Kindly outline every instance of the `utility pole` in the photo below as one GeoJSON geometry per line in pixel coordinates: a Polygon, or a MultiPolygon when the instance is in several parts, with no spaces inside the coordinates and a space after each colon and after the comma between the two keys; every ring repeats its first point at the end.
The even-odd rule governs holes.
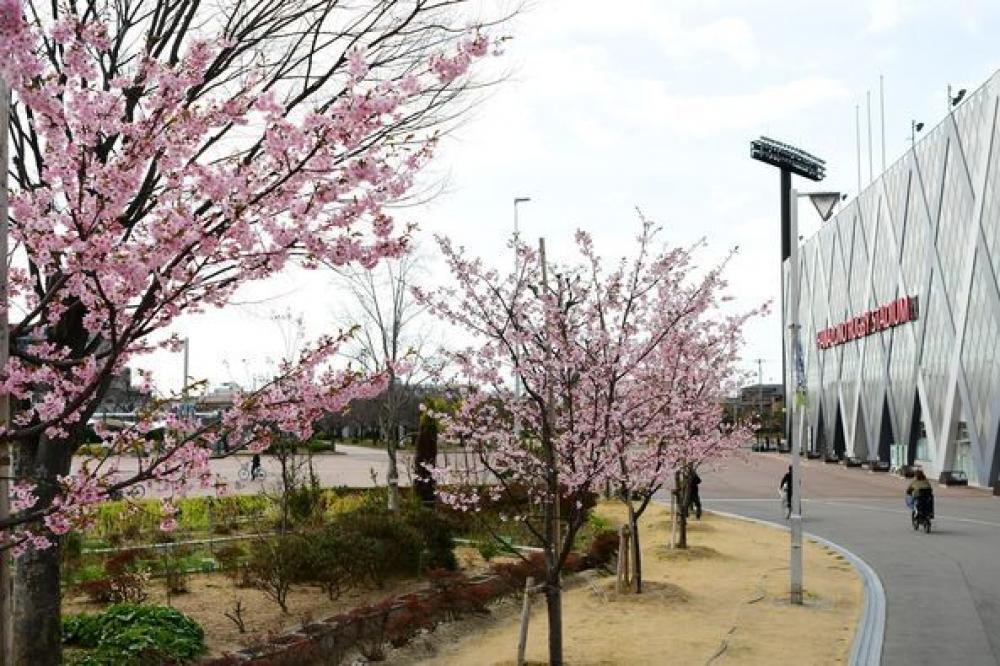
{"type": "MultiPolygon", "coordinates": [[[[10,98],[10,90],[5,80],[0,75],[0,318],[0,368],[6,367],[9,356],[9,311],[8,250],[8,153],[10,98]]],[[[8,551],[0,552],[0,666],[8,666],[11,662],[13,639],[13,588],[12,563],[8,551]]],[[[9,439],[0,443],[0,521],[10,517],[10,482],[12,475],[11,446],[9,439]]],[[[6,427],[10,422],[10,409],[9,394],[4,392],[0,394],[0,425],[6,427]]]]}

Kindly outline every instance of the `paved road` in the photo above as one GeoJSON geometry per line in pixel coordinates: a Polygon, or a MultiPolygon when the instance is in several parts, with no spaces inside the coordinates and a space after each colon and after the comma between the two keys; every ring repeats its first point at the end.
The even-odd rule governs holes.
{"type": "MultiPolygon", "coordinates": [[[[326,453],[313,455],[313,467],[323,487],[332,487],[344,485],[355,487],[373,487],[373,475],[379,485],[385,484],[387,476],[387,455],[384,450],[368,447],[338,444],[336,454],[326,453]]],[[[272,486],[280,476],[280,462],[272,456],[263,455],[261,461],[266,475],[263,481],[240,481],[240,467],[249,468],[251,456],[242,454],[211,460],[211,469],[218,479],[229,485],[229,492],[251,494],[272,486]]],[[[408,450],[399,451],[398,461],[400,484],[410,486],[412,479],[412,452],[408,450]]],[[[137,470],[139,461],[130,455],[119,459],[119,468],[123,474],[133,473],[137,470]]],[[[439,462],[463,466],[462,452],[446,453],[447,461],[439,456],[439,462]]],[[[78,457],[73,460],[73,470],[78,469],[84,458],[78,457]]],[[[147,488],[150,497],[158,494],[155,488],[147,488]]],[[[215,490],[207,489],[199,494],[212,494],[215,490]]],[[[306,457],[302,455],[298,458],[304,462],[306,457]]]]}
{"type": "MultiPolygon", "coordinates": [[[[886,590],[887,606],[883,662],[887,666],[923,664],[931,665],[1000,666],[1000,499],[976,489],[936,488],[936,518],[931,535],[913,531],[902,497],[907,482],[897,477],[809,461],[803,465],[804,529],[842,545],[866,560],[878,573],[886,590]]],[[[787,455],[753,454],[749,459],[729,461],[723,469],[703,474],[702,496],[706,507],[783,523],[776,487],[788,463],[787,455]]],[[[809,571],[804,572],[807,588],[809,571]]]]}

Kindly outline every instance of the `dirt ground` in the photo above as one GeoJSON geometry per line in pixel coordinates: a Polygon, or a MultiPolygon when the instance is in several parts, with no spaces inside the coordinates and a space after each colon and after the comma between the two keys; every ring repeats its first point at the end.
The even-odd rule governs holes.
{"type": "MultiPolygon", "coordinates": [[[[846,662],[861,608],[862,588],[856,572],[840,555],[812,542],[805,545],[805,605],[795,608],[788,603],[788,534],[765,527],[709,514],[691,523],[688,551],[668,550],[669,522],[667,511],[652,506],[643,521],[645,592],[641,595],[615,595],[613,577],[593,578],[564,593],[564,650],[567,663],[577,666],[603,664],[710,664],[771,665],[784,663],[828,665],[846,662]]],[[[517,608],[509,606],[496,620],[458,638],[447,631],[434,646],[424,646],[425,659],[397,660],[393,662],[459,666],[515,664],[518,627],[517,608]]],[[[547,663],[547,625],[543,600],[534,601],[529,633],[528,658],[531,663],[547,663]]],[[[620,524],[625,514],[617,506],[602,507],[600,511],[620,524]]]]}
{"type": "MultiPolygon", "coordinates": [[[[312,621],[317,621],[394,594],[402,594],[423,586],[424,582],[416,579],[388,582],[383,589],[348,590],[337,600],[330,600],[320,588],[301,585],[294,586],[288,596],[289,614],[283,614],[279,606],[258,589],[237,587],[229,577],[221,573],[191,575],[188,593],[173,596],[168,603],[162,580],[153,579],[150,583],[147,603],[172,606],[195,620],[204,628],[209,655],[219,655],[253,645],[270,636],[297,629],[312,621]],[[241,633],[234,622],[225,616],[227,612],[232,614],[237,601],[241,601],[247,633],[241,633]]],[[[63,614],[84,612],[95,613],[103,609],[105,605],[89,603],[85,596],[71,596],[64,599],[63,614]]]]}

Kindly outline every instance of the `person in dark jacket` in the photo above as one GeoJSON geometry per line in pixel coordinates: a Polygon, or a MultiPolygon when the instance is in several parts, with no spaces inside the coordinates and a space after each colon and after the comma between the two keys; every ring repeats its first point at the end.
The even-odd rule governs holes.
{"type": "Polygon", "coordinates": [[[786,519],[790,516],[791,512],[792,488],[792,466],[789,465],[788,470],[782,478],[779,486],[782,496],[782,500],[786,513],[786,519]]]}
{"type": "Polygon", "coordinates": [[[251,462],[250,473],[250,478],[253,480],[257,478],[260,474],[261,470],[261,458],[259,453],[255,453],[252,458],[251,462]]]}
{"type": "Polygon", "coordinates": [[[934,504],[933,489],[922,470],[916,470],[914,479],[906,489],[907,505],[916,512],[924,512],[929,518],[933,519],[934,515],[934,504]]]}
{"type": "Polygon", "coordinates": [[[693,507],[695,511],[695,515],[696,519],[700,520],[702,512],[702,508],[699,491],[701,480],[696,471],[692,470],[690,479],[689,506],[693,507]]]}

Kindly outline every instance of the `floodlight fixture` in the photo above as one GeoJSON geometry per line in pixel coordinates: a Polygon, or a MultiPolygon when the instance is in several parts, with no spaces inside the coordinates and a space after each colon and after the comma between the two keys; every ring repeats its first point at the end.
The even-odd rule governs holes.
{"type": "Polygon", "coordinates": [[[801,149],[762,135],[760,138],[751,142],[751,158],[769,164],[778,168],[814,181],[821,181],[825,176],[825,161],[801,149]]]}
{"type": "Polygon", "coordinates": [[[967,89],[960,89],[957,93],[951,100],[951,105],[956,106],[960,103],[967,93],[967,89]]]}

